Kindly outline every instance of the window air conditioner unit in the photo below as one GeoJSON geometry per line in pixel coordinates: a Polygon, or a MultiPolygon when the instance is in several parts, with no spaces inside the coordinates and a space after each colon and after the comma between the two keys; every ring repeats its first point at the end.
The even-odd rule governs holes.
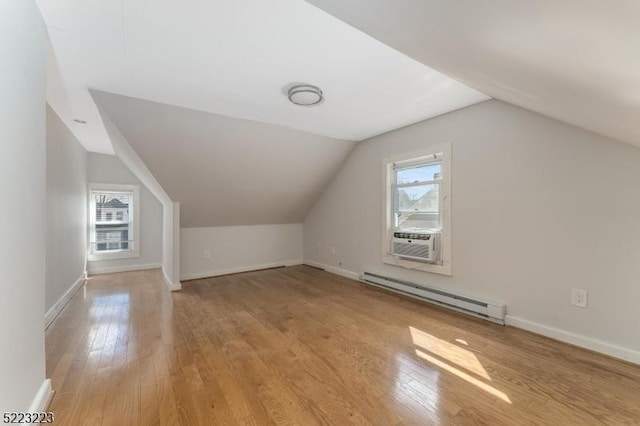
{"type": "Polygon", "coordinates": [[[393,234],[391,256],[423,262],[433,262],[438,260],[437,245],[438,234],[434,233],[423,233],[396,231],[393,234]]]}

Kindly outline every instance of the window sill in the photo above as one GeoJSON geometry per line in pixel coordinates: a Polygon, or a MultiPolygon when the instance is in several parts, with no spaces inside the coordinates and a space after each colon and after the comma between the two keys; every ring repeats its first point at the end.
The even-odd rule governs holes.
{"type": "Polygon", "coordinates": [[[386,255],[382,257],[383,263],[410,269],[426,272],[434,273],[448,276],[452,276],[451,263],[450,261],[445,261],[443,265],[433,264],[427,264],[413,261],[405,259],[401,259],[390,255],[386,255]]]}
{"type": "Polygon", "coordinates": [[[131,250],[129,251],[125,251],[103,252],[89,253],[87,260],[91,262],[92,261],[113,260],[139,257],[139,251],[135,250],[131,250]]]}

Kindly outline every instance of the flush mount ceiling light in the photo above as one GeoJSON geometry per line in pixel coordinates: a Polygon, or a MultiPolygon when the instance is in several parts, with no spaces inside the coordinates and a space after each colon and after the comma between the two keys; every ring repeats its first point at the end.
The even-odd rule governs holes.
{"type": "Polygon", "coordinates": [[[291,87],[287,93],[289,101],[296,105],[309,107],[318,105],[323,102],[324,99],[322,90],[316,86],[305,84],[299,84],[291,87]]]}

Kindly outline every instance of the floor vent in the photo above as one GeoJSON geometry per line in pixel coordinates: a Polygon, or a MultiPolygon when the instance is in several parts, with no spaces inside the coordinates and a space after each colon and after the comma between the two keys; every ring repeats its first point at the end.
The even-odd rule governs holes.
{"type": "Polygon", "coordinates": [[[363,271],[360,277],[361,281],[367,284],[382,288],[411,297],[471,315],[503,325],[505,325],[506,305],[504,304],[482,300],[478,300],[446,292],[441,290],[429,288],[405,281],[385,276],[368,271],[363,271]]]}

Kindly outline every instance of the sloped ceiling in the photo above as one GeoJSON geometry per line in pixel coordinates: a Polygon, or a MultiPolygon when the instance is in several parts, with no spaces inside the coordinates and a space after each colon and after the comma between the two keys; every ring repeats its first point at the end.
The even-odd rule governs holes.
{"type": "Polygon", "coordinates": [[[37,0],[47,25],[50,39],[48,101],[89,152],[114,153],[100,113],[107,114],[174,202],[181,201],[181,226],[189,227],[290,223],[302,221],[309,208],[353,148],[353,142],[488,99],[489,97],[435,71],[302,0],[184,0],[37,0]],[[303,82],[321,86],[326,102],[312,109],[291,105],[286,96],[286,87],[303,82]]]}
{"type": "Polygon", "coordinates": [[[425,64],[491,96],[621,141],[640,146],[640,3],[634,0],[606,2],[600,0],[482,1],[473,0],[453,1],[429,0],[306,0],[311,3],[425,64]]]}
{"type": "Polygon", "coordinates": [[[109,116],[173,200],[181,202],[181,227],[192,227],[293,223],[301,222],[309,209],[354,147],[355,142],[329,138],[279,126],[223,116],[104,92],[91,91],[99,107],[109,116]]]}
{"type": "Polygon", "coordinates": [[[485,100],[487,96],[438,73],[302,0],[183,0],[37,0],[47,25],[56,62],[65,90],[52,93],[48,101],[89,151],[113,153],[88,88],[239,118],[280,125],[325,136],[351,140],[361,140],[421,120],[485,100]],[[300,108],[289,103],[283,91],[289,84],[303,82],[320,86],[327,96],[324,105],[311,109],[300,108]],[[87,124],[77,124],[73,119],[84,120],[87,124]]]}

